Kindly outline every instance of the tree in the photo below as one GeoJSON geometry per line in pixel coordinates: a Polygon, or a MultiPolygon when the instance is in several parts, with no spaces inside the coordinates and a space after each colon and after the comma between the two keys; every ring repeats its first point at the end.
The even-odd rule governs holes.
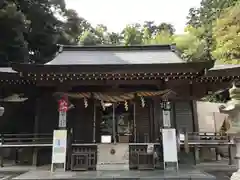
{"type": "Polygon", "coordinates": [[[60,37],[63,23],[56,17],[54,13],[62,14],[64,6],[63,1],[45,0],[40,1],[24,0],[15,0],[20,10],[24,13],[28,21],[30,22],[28,31],[25,35],[25,39],[29,42],[29,50],[32,55],[31,60],[35,62],[42,63],[49,61],[54,56],[57,49],[56,45],[59,37],[60,37]]]}
{"type": "Polygon", "coordinates": [[[216,22],[216,25],[213,32],[214,37],[216,40],[216,48],[213,54],[214,54],[215,58],[221,61],[222,62],[230,64],[240,64],[240,3],[239,3],[234,6],[226,9],[220,17],[216,22]]]}
{"type": "Polygon", "coordinates": [[[121,44],[122,38],[122,36],[120,34],[113,32],[109,33],[108,34],[110,43],[114,45],[116,45],[121,44]]]}
{"type": "Polygon", "coordinates": [[[5,27],[0,30],[1,35],[0,53],[2,58],[1,59],[7,63],[11,61],[16,62],[22,61],[36,63],[44,63],[52,59],[58,49],[56,45],[59,44],[78,44],[78,37],[86,31],[89,30],[93,31],[92,26],[84,19],[78,16],[78,14],[73,10],[66,9],[64,0],[37,0],[39,1],[31,0],[5,0],[0,3],[1,8],[0,13],[1,22],[0,23],[1,27],[5,27]]]}
{"type": "Polygon", "coordinates": [[[150,42],[150,44],[172,44],[174,40],[174,38],[171,33],[167,30],[163,31],[161,31],[156,34],[155,37],[152,38],[150,42]]]}
{"type": "Polygon", "coordinates": [[[174,41],[178,50],[181,54],[181,57],[187,61],[198,61],[209,60],[209,55],[207,49],[206,51],[206,46],[207,42],[206,41],[203,37],[204,32],[204,28],[203,27],[195,28],[191,26],[188,26],[186,29],[186,33],[182,35],[179,35],[175,36],[174,41]]]}
{"type": "Polygon", "coordinates": [[[135,45],[142,44],[142,36],[143,38],[141,26],[140,24],[131,24],[129,25],[128,25],[124,28],[122,32],[124,44],[127,46],[131,45],[135,45]]]}
{"type": "Polygon", "coordinates": [[[92,28],[90,24],[83,18],[79,17],[76,11],[71,9],[67,9],[66,11],[65,9],[64,18],[66,19],[64,23],[63,24],[63,29],[62,29],[60,37],[58,41],[59,44],[70,44],[75,45],[73,44],[78,44],[79,40],[79,35],[85,33],[83,32],[89,30],[92,28]]]}
{"type": "Polygon", "coordinates": [[[12,2],[10,3],[6,1],[1,4],[0,15],[0,61],[1,59],[0,64],[2,65],[6,65],[10,62],[24,62],[28,61],[28,44],[27,42],[24,38],[24,33],[26,33],[27,32],[28,22],[26,18],[22,12],[17,9],[17,5],[12,2]]]}
{"type": "Polygon", "coordinates": [[[197,27],[201,26],[199,14],[199,12],[200,14],[199,9],[195,8],[190,8],[189,13],[187,17],[188,23],[187,21],[187,25],[189,25],[195,28],[199,28],[197,27]]]}
{"type": "Polygon", "coordinates": [[[229,1],[221,0],[202,0],[199,8],[191,8],[189,11],[188,19],[188,23],[187,24],[195,28],[199,28],[199,27],[204,29],[204,31],[201,38],[199,39],[204,39],[205,43],[205,48],[204,48],[206,53],[202,58],[201,56],[202,59],[206,58],[210,60],[212,60],[212,52],[215,48],[216,45],[215,38],[213,38],[213,27],[216,20],[226,8],[230,7],[236,4],[240,0],[227,0],[229,1]]]}
{"type": "Polygon", "coordinates": [[[89,30],[85,31],[79,38],[79,41],[81,45],[89,46],[93,46],[96,45],[101,44],[101,42],[97,36],[95,35],[97,34],[95,34],[89,30]]]}
{"type": "Polygon", "coordinates": [[[175,31],[175,29],[172,24],[165,23],[161,23],[161,24],[157,26],[157,31],[158,33],[163,31],[167,32],[171,35],[173,35],[175,31]]]}

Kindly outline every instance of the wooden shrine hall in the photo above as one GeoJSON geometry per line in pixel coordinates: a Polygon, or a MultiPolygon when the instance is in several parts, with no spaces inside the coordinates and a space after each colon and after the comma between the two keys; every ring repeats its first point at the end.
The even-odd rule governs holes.
{"type": "MultiPolygon", "coordinates": [[[[176,136],[182,132],[198,133],[198,127],[195,101],[214,92],[230,87],[231,83],[239,80],[240,66],[228,65],[214,66],[214,61],[186,62],[181,59],[172,45],[153,45],[149,46],[98,46],[94,47],[74,46],[59,46],[59,51],[53,60],[45,64],[11,64],[11,67],[0,67],[1,105],[5,110],[0,122],[0,127],[2,136],[0,148],[12,148],[25,149],[21,151],[29,156],[19,155],[18,161],[29,162],[36,165],[51,164],[53,140],[53,131],[59,129],[67,130],[66,168],[70,170],[102,170],[111,168],[122,169],[154,169],[163,167],[164,155],[164,146],[162,132],[168,129],[176,129],[176,136]],[[64,99],[68,105],[65,117],[60,117],[59,108],[59,100],[64,99]]],[[[197,150],[191,146],[188,153],[182,151],[181,142],[177,140],[175,144],[178,150],[177,163],[193,164],[196,159],[197,150]]]]}

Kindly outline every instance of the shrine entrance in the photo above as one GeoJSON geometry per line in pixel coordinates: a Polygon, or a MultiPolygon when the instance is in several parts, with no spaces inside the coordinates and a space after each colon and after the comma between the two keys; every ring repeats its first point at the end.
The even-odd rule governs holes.
{"type": "Polygon", "coordinates": [[[134,141],[135,133],[134,129],[135,119],[134,104],[129,104],[126,102],[124,103],[104,103],[103,107],[98,106],[97,108],[101,108],[100,129],[101,142],[99,143],[127,143],[132,142],[134,141]],[[108,142],[104,142],[104,140],[107,141],[107,137],[108,138],[108,142]]]}
{"type": "Polygon", "coordinates": [[[129,143],[133,140],[134,134],[134,104],[129,104],[125,102],[122,103],[103,103],[98,107],[101,112],[100,125],[100,133],[101,141],[98,145],[98,159],[96,167],[97,170],[129,170],[129,143]]]}

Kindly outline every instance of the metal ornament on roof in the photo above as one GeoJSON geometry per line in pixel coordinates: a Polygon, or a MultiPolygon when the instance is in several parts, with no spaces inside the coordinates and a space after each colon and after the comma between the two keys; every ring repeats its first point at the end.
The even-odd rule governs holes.
{"type": "Polygon", "coordinates": [[[87,108],[88,106],[88,102],[87,98],[84,98],[84,107],[87,108]]]}

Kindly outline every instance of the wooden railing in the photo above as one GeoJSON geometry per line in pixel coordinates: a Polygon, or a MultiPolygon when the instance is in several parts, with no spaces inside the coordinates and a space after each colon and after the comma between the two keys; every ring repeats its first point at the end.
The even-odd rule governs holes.
{"type": "Polygon", "coordinates": [[[31,147],[37,146],[52,145],[52,141],[53,137],[52,134],[1,134],[0,137],[0,147],[22,147],[33,146],[31,147]]]}
{"type": "Polygon", "coordinates": [[[206,145],[229,145],[234,144],[234,143],[231,137],[226,134],[213,132],[185,132],[183,135],[184,139],[180,141],[181,143],[181,144],[195,145],[203,146],[206,145]]]}

